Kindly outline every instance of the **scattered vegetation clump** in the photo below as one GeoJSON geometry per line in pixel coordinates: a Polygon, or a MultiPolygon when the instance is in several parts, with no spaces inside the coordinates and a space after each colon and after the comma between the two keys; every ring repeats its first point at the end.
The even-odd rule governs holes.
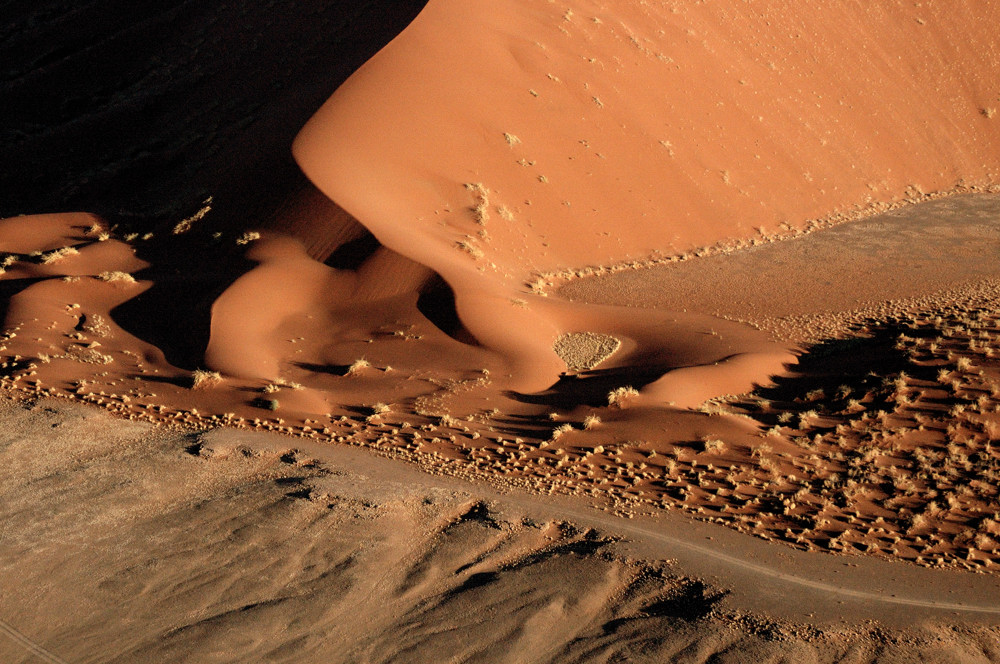
{"type": "Polygon", "coordinates": [[[240,235],[236,240],[236,245],[247,245],[254,241],[261,239],[261,234],[256,231],[247,231],[240,235]]]}
{"type": "Polygon", "coordinates": [[[475,205],[471,208],[474,220],[481,225],[485,225],[490,218],[489,211],[490,202],[489,197],[489,190],[481,183],[466,183],[465,188],[472,193],[474,197],[475,205]]]}
{"type": "Polygon", "coordinates": [[[630,399],[638,396],[639,394],[638,390],[631,386],[624,386],[612,390],[608,395],[608,402],[609,406],[615,406],[621,408],[625,406],[630,399]]]}
{"type": "Polygon", "coordinates": [[[558,427],[552,432],[551,437],[552,440],[555,440],[568,433],[574,430],[573,426],[567,423],[558,427]]]}
{"type": "Polygon", "coordinates": [[[186,233],[190,231],[194,224],[204,218],[212,208],[213,197],[209,196],[202,204],[202,206],[199,210],[189,217],[176,224],[173,230],[173,234],[177,235],[186,233]]]}
{"type": "Polygon", "coordinates": [[[464,251],[477,260],[482,258],[486,255],[479,247],[472,243],[470,239],[458,241],[455,246],[464,251]]]}
{"type": "Polygon", "coordinates": [[[723,452],[726,446],[725,442],[719,439],[711,438],[707,438],[702,441],[704,451],[709,452],[723,452]]]}
{"type": "Polygon", "coordinates": [[[129,273],[121,271],[106,271],[97,275],[97,278],[103,281],[111,283],[115,283],[132,284],[136,283],[135,278],[129,273]]]}
{"type": "Polygon", "coordinates": [[[366,369],[371,367],[370,362],[362,358],[357,360],[350,365],[346,371],[345,376],[358,376],[366,369]]]}
{"type": "Polygon", "coordinates": [[[70,246],[66,246],[41,255],[39,260],[43,264],[51,264],[59,261],[66,257],[79,254],[79,251],[74,247],[70,246]]]}
{"type": "Polygon", "coordinates": [[[1000,331],[1000,317],[972,306],[951,308],[938,317],[918,313],[881,322],[868,320],[849,337],[817,344],[802,356],[795,375],[778,379],[775,385],[728,401],[730,410],[761,422],[761,436],[773,437],[778,445],[795,444],[795,451],[776,451],[765,445],[751,446],[751,462],[739,472],[752,475],[750,485],[769,489],[749,501],[729,503],[722,518],[736,526],[782,539],[797,547],[881,555],[928,565],[951,565],[984,572],[1000,566],[1000,541],[991,534],[977,539],[984,523],[1000,511],[1000,450],[993,443],[1000,428],[1000,392],[993,389],[1000,377],[1000,362],[989,362],[982,342],[1000,331]],[[883,506],[889,513],[859,509],[863,503],[883,506]]]}
{"type": "Polygon", "coordinates": [[[216,371],[197,369],[191,374],[192,386],[193,389],[203,389],[217,385],[222,382],[222,375],[216,371]]]}

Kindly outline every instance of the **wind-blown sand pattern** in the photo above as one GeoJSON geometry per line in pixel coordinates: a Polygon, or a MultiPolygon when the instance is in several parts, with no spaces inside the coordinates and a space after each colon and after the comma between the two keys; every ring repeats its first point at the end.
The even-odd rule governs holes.
{"type": "Polygon", "coordinates": [[[988,574],[1000,569],[1000,502],[997,491],[1000,362],[995,362],[1000,161],[1000,52],[991,26],[1000,21],[999,3],[798,3],[764,8],[740,4],[551,3],[432,0],[409,26],[340,86],[287,146],[309,182],[255,180],[260,215],[236,215],[212,195],[164,222],[81,212],[24,215],[0,220],[1,387],[34,398],[69,398],[101,407],[118,416],[193,431],[223,428],[277,432],[324,444],[360,446],[436,473],[549,495],[564,495],[623,517],[659,518],[671,510],[805,551],[879,558],[988,574]]]}

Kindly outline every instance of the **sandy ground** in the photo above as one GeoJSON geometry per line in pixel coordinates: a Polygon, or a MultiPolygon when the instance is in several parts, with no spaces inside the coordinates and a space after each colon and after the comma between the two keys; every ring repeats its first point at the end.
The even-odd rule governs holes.
{"type": "MultiPolygon", "coordinates": [[[[959,582],[919,587],[900,570],[900,598],[922,593],[939,607],[881,604],[873,586],[863,584],[864,566],[843,566],[832,586],[857,587],[856,596],[788,587],[783,614],[827,614],[817,624],[773,618],[748,609],[761,598],[727,589],[726,580],[741,584],[739,566],[720,567],[713,580],[692,578],[657,537],[664,529],[605,517],[577,502],[580,519],[552,517],[564,508],[520,492],[498,492],[482,486],[425,475],[408,466],[349,449],[299,445],[290,439],[218,430],[199,434],[173,434],[142,424],[124,424],[90,408],[50,401],[4,401],[1,456],[10,473],[3,486],[3,598],[0,648],[5,662],[221,662],[240,661],[337,662],[784,661],[986,661],[997,656],[996,614],[978,614],[959,582]],[[878,611],[908,626],[891,628],[863,618],[878,611]]],[[[718,552],[728,546],[724,530],[669,529],[670,534],[698,548],[723,534],[718,552]]],[[[796,576],[795,560],[771,569],[772,576],[796,576]]],[[[741,558],[769,567],[768,554],[747,556],[741,558]]]]}
{"type": "Polygon", "coordinates": [[[746,322],[787,340],[814,342],[843,332],[848,322],[863,320],[861,312],[877,317],[908,310],[945,308],[961,289],[972,289],[1000,272],[1000,196],[993,194],[951,196],[905,207],[823,230],[698,258],[693,255],[646,269],[625,269],[591,278],[571,278],[557,292],[563,298],[594,303],[693,311],[746,322]],[[828,324],[839,320],[839,329],[828,324]]]}

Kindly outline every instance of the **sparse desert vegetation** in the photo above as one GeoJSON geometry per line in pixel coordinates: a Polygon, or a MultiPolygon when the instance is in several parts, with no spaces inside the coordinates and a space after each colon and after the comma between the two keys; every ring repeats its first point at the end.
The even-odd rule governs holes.
{"type": "Polygon", "coordinates": [[[136,283],[135,278],[129,273],[121,271],[106,271],[97,275],[100,280],[111,283],[132,284],[136,283]]]}
{"type": "Polygon", "coordinates": [[[631,399],[638,396],[639,392],[634,387],[628,386],[616,388],[607,394],[607,401],[609,406],[615,406],[619,408],[625,407],[631,399]]]}
{"type": "Polygon", "coordinates": [[[192,386],[193,389],[202,389],[219,385],[223,380],[222,376],[219,372],[200,369],[193,371],[191,376],[192,386]]]}
{"type": "Polygon", "coordinates": [[[347,368],[346,373],[347,376],[358,376],[371,367],[371,363],[365,359],[361,358],[356,360],[347,368]]]}

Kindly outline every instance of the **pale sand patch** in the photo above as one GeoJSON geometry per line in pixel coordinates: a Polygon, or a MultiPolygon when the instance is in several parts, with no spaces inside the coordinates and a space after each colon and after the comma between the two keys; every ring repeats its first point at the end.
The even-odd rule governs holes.
{"type": "Polygon", "coordinates": [[[613,355],[621,346],[621,341],[617,338],[610,335],[591,332],[576,332],[562,335],[554,342],[553,349],[572,371],[582,371],[592,369],[613,355]]]}

